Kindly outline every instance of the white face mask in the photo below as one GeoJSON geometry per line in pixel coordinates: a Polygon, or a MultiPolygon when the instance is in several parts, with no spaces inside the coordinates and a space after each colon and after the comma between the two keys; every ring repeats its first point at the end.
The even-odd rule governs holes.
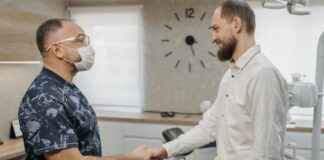
{"type": "Polygon", "coordinates": [[[81,61],[79,62],[73,62],[78,71],[84,71],[88,70],[93,66],[95,59],[95,51],[91,45],[90,44],[84,47],[81,47],[77,49],[79,54],[81,58],[81,61]]]}
{"type": "MultiPolygon", "coordinates": [[[[79,71],[84,71],[88,70],[93,66],[94,62],[95,51],[94,50],[90,44],[90,41],[88,36],[84,34],[80,34],[75,37],[71,37],[66,39],[55,42],[54,42],[47,47],[45,53],[47,53],[54,44],[59,44],[63,46],[62,42],[73,41],[81,42],[86,45],[85,47],[81,47],[77,49],[78,52],[81,58],[81,61],[79,62],[74,62],[68,59],[64,58],[62,59],[64,60],[75,65],[76,69],[79,71]]],[[[69,46],[68,48],[70,48],[69,46]]]]}

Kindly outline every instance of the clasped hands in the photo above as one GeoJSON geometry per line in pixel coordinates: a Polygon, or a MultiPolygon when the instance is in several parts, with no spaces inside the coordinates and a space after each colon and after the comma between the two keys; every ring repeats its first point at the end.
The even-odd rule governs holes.
{"type": "Polygon", "coordinates": [[[131,152],[128,154],[130,154],[129,157],[132,157],[131,160],[162,160],[167,158],[167,156],[168,156],[166,151],[162,146],[157,148],[150,148],[147,146],[143,145],[141,146],[140,146],[131,152]]]}

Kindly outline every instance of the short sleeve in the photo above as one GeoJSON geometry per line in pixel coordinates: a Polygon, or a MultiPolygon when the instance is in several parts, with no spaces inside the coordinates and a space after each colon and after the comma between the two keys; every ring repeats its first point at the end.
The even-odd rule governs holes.
{"type": "Polygon", "coordinates": [[[64,104],[54,100],[49,101],[51,102],[43,102],[40,104],[34,104],[31,111],[30,109],[25,111],[20,118],[21,124],[24,126],[21,126],[25,142],[29,148],[27,148],[35,154],[35,155],[39,155],[53,151],[67,148],[78,147],[78,139],[72,124],[67,115],[64,108],[64,104]]]}

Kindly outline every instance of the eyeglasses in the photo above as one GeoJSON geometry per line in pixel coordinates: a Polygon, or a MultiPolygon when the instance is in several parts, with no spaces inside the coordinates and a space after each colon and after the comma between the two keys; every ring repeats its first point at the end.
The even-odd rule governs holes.
{"type": "Polygon", "coordinates": [[[54,42],[47,47],[45,51],[45,53],[47,53],[51,47],[55,44],[58,44],[64,42],[73,42],[83,45],[81,46],[86,46],[90,44],[90,40],[89,36],[88,36],[85,34],[78,34],[77,36],[68,38],[66,39],[55,42],[54,42]]]}

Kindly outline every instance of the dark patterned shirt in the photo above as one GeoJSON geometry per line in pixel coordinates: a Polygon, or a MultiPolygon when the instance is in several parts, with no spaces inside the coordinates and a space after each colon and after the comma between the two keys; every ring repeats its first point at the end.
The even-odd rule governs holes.
{"type": "Polygon", "coordinates": [[[40,160],[45,159],[44,154],[53,151],[74,147],[79,148],[82,155],[88,155],[101,156],[101,145],[97,122],[95,113],[85,97],[76,86],[68,82],[53,72],[45,68],[43,68],[40,74],[35,79],[29,88],[22,100],[18,115],[23,136],[26,155],[26,160],[40,160]]]}

